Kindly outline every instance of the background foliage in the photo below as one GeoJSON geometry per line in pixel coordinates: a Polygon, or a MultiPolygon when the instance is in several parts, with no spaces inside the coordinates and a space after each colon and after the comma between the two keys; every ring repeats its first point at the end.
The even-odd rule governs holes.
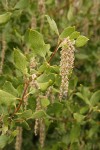
{"type": "Polygon", "coordinates": [[[44,108],[44,111],[39,113],[45,117],[46,131],[46,136],[44,150],[50,150],[48,149],[57,150],[100,150],[100,114],[99,116],[100,108],[100,44],[99,40],[100,28],[100,1],[98,0],[51,0],[42,1],[32,0],[18,0],[20,1],[12,0],[0,0],[0,33],[1,37],[0,44],[0,91],[0,132],[3,132],[3,136],[0,136],[0,148],[4,147],[4,150],[13,150],[15,146],[15,137],[17,133],[16,128],[19,125],[23,127],[23,137],[22,150],[41,149],[39,142],[39,137],[34,135],[34,119],[26,119],[31,117],[35,118],[40,117],[39,114],[32,115],[32,112],[35,112],[36,103],[36,99],[37,95],[42,93],[39,91],[36,93],[34,89],[30,91],[30,95],[28,98],[27,112],[23,115],[22,110],[15,116],[15,120],[19,118],[25,120],[22,124],[13,122],[10,125],[8,119],[13,112],[15,107],[14,101],[16,96],[21,97],[26,79],[26,75],[29,70],[29,67],[27,71],[27,66],[29,66],[29,60],[34,56],[36,56],[36,70],[31,70],[30,74],[40,72],[45,68],[50,77],[38,78],[39,85],[42,92],[43,92],[42,96],[44,96],[45,90],[48,86],[54,82],[54,73],[58,74],[59,70],[60,53],[58,51],[55,56],[51,61],[51,65],[58,65],[53,68],[48,68],[44,62],[44,56],[46,55],[48,60],[55,48],[57,44],[57,37],[58,31],[53,23],[53,27],[54,31],[51,30],[48,23],[45,15],[49,15],[50,17],[54,19],[57,24],[60,34],[63,30],[63,29],[69,26],[75,26],[78,31],[89,38],[89,41],[87,45],[81,48],[76,48],[75,59],[75,65],[74,70],[69,82],[69,92],[67,100],[63,101],[60,103],[57,98],[57,94],[59,85],[59,78],[55,81],[55,85],[52,92],[56,96],[55,100],[53,104],[49,104],[48,100],[42,100],[42,104],[44,108]],[[42,39],[41,35],[37,37],[37,32],[33,32],[28,28],[33,28],[42,33],[44,40],[42,39]],[[29,46],[36,50],[29,54],[29,46]],[[8,143],[5,134],[10,135],[10,139],[8,143]],[[39,43],[40,47],[36,47],[33,45],[38,44],[38,37],[40,37],[39,43]],[[31,35],[36,38],[31,42],[31,35]],[[41,48],[43,49],[43,53],[39,53],[41,48]],[[52,81],[48,84],[49,79],[52,81]],[[2,93],[2,89],[6,93],[2,93]],[[52,115],[52,118],[47,117],[52,115]],[[7,107],[4,107],[6,103],[7,107]],[[26,130],[30,128],[32,130],[26,130]],[[42,65],[41,69],[39,67],[42,65]],[[50,47],[51,53],[49,50],[50,47]]]}

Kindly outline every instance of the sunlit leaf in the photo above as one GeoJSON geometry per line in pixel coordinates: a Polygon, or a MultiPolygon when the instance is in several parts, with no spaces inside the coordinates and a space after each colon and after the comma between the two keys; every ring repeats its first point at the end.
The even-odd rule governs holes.
{"type": "Polygon", "coordinates": [[[60,36],[61,40],[63,38],[67,38],[69,36],[75,31],[75,27],[74,26],[72,27],[68,27],[64,29],[60,36]]]}
{"type": "Polygon", "coordinates": [[[75,42],[76,47],[81,47],[85,45],[88,41],[89,39],[87,37],[80,35],[76,40],[76,44],[75,42]]]}
{"type": "Polygon", "coordinates": [[[8,106],[12,104],[16,101],[16,97],[13,95],[9,93],[2,90],[0,90],[0,104],[3,104],[8,106]]]}
{"type": "Polygon", "coordinates": [[[58,36],[59,34],[59,32],[57,27],[56,22],[47,15],[46,14],[47,19],[51,29],[53,30],[51,31],[54,31],[58,36]]]}
{"type": "Polygon", "coordinates": [[[5,13],[1,15],[0,16],[0,24],[4,24],[4,23],[8,22],[12,14],[11,12],[6,12],[8,13],[5,13]]]}
{"type": "Polygon", "coordinates": [[[24,57],[24,53],[23,55],[19,49],[14,49],[14,61],[15,65],[22,73],[26,74],[28,70],[27,69],[27,65],[28,63],[25,56],[24,57]]]}

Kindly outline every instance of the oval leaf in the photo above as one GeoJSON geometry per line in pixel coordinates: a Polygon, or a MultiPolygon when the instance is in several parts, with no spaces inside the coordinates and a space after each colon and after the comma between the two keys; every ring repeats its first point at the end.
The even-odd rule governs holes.
{"type": "Polygon", "coordinates": [[[2,90],[0,90],[0,104],[3,104],[8,106],[9,105],[10,105],[16,101],[16,97],[11,94],[8,93],[2,90]]]}
{"type": "Polygon", "coordinates": [[[35,30],[29,30],[26,32],[25,39],[25,40],[29,47],[33,49],[32,50],[33,54],[41,56],[41,57],[45,57],[46,53],[48,53],[49,49],[50,49],[50,45],[49,44],[45,44],[44,41],[42,34],[41,34],[35,30]]]}
{"type": "Polygon", "coordinates": [[[14,8],[17,9],[23,9],[27,7],[28,7],[29,1],[30,0],[22,0],[18,1],[18,2],[15,6],[14,8]]]}
{"type": "Polygon", "coordinates": [[[15,96],[19,95],[18,94],[17,90],[13,87],[12,83],[8,81],[7,80],[3,86],[3,90],[15,96]]]}
{"type": "Polygon", "coordinates": [[[92,105],[93,106],[99,102],[100,100],[100,90],[99,90],[95,92],[92,96],[90,100],[90,102],[92,105]]]}
{"type": "Polygon", "coordinates": [[[49,116],[42,110],[38,110],[40,111],[36,111],[33,115],[33,118],[39,118],[37,119],[49,116]]]}
{"type": "Polygon", "coordinates": [[[57,27],[56,22],[47,15],[46,15],[48,23],[49,23],[51,29],[58,35],[59,35],[59,32],[57,27]]]}
{"type": "Polygon", "coordinates": [[[12,13],[8,12],[7,13],[0,15],[0,24],[4,24],[4,23],[8,22],[8,21],[10,18],[12,13]]]}
{"type": "Polygon", "coordinates": [[[81,47],[85,45],[89,39],[87,37],[80,35],[77,39],[75,44],[77,48],[78,47],[81,47]]]}
{"type": "Polygon", "coordinates": [[[80,33],[80,32],[75,31],[69,36],[71,40],[72,39],[77,39],[79,37],[80,33]]]}
{"type": "Polygon", "coordinates": [[[73,27],[69,27],[65,28],[63,32],[61,33],[60,38],[63,39],[61,38],[66,38],[72,34],[75,30],[75,29],[74,25],[73,27]]]}
{"type": "Polygon", "coordinates": [[[28,73],[27,72],[27,66],[28,62],[26,61],[26,57],[22,54],[20,50],[16,49],[14,49],[14,62],[16,67],[24,74],[28,73]]]}
{"type": "Polygon", "coordinates": [[[8,142],[8,138],[9,139],[6,135],[1,135],[0,138],[0,149],[4,148],[8,142]]]}
{"type": "Polygon", "coordinates": [[[77,125],[77,124],[73,126],[71,130],[70,137],[71,143],[73,143],[77,141],[78,141],[79,135],[80,137],[80,125],[77,125]]]}
{"type": "Polygon", "coordinates": [[[42,107],[47,107],[50,103],[50,101],[48,100],[49,99],[43,98],[42,97],[41,102],[42,107]]]}

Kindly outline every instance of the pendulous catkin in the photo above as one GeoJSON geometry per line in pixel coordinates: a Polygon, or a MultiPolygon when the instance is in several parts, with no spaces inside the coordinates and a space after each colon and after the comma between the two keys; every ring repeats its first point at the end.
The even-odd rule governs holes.
{"type": "Polygon", "coordinates": [[[1,57],[0,70],[0,74],[4,73],[3,72],[3,68],[5,56],[6,44],[5,37],[3,33],[2,35],[2,48],[1,57]]]}
{"type": "Polygon", "coordinates": [[[17,137],[16,137],[15,150],[21,150],[22,144],[22,127],[17,127],[18,133],[17,137]]]}
{"type": "Polygon", "coordinates": [[[60,69],[60,74],[62,79],[61,80],[60,93],[60,97],[59,95],[60,100],[60,102],[63,97],[67,97],[68,92],[69,78],[70,75],[72,71],[74,64],[74,53],[75,49],[74,46],[74,42],[72,42],[69,38],[68,36],[67,38],[65,38],[61,44],[62,50],[61,49],[61,54],[60,69]]]}
{"type": "Polygon", "coordinates": [[[41,22],[40,25],[41,23],[40,27],[41,32],[42,31],[44,23],[44,16],[46,12],[45,1],[46,0],[38,0],[38,6],[39,12],[41,15],[41,22]]]}
{"type": "MultiPolygon", "coordinates": [[[[39,127],[39,119],[35,119],[35,122],[34,131],[36,137],[38,135],[39,127]]],[[[40,110],[41,108],[40,97],[38,97],[36,101],[36,111],[40,110]]]]}
{"type": "MultiPolygon", "coordinates": [[[[45,137],[45,123],[43,118],[39,118],[41,119],[35,119],[35,122],[34,131],[36,137],[39,133],[39,141],[42,149],[44,147],[45,137]]],[[[38,97],[36,101],[36,111],[38,111],[42,109],[42,107],[40,101],[40,97],[38,97]]]]}
{"type": "Polygon", "coordinates": [[[34,29],[36,28],[37,24],[36,18],[34,14],[32,17],[31,24],[31,28],[34,29]]]}
{"type": "Polygon", "coordinates": [[[40,124],[39,137],[40,144],[42,148],[44,147],[45,137],[45,124],[44,119],[40,119],[40,124]]]}
{"type": "Polygon", "coordinates": [[[52,87],[49,87],[46,92],[46,98],[50,99],[51,104],[53,104],[55,99],[55,96],[52,90],[52,87]]]}

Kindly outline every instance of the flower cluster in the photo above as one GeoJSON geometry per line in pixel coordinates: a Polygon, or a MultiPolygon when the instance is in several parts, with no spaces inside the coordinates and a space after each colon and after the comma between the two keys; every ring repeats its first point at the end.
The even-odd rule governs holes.
{"type": "Polygon", "coordinates": [[[60,100],[64,97],[62,96],[67,97],[68,89],[69,81],[69,77],[72,71],[74,63],[74,53],[75,49],[74,46],[74,42],[72,42],[69,38],[68,36],[67,38],[65,38],[61,44],[62,50],[61,49],[61,54],[60,69],[60,73],[62,80],[61,79],[60,94],[60,100]]]}

